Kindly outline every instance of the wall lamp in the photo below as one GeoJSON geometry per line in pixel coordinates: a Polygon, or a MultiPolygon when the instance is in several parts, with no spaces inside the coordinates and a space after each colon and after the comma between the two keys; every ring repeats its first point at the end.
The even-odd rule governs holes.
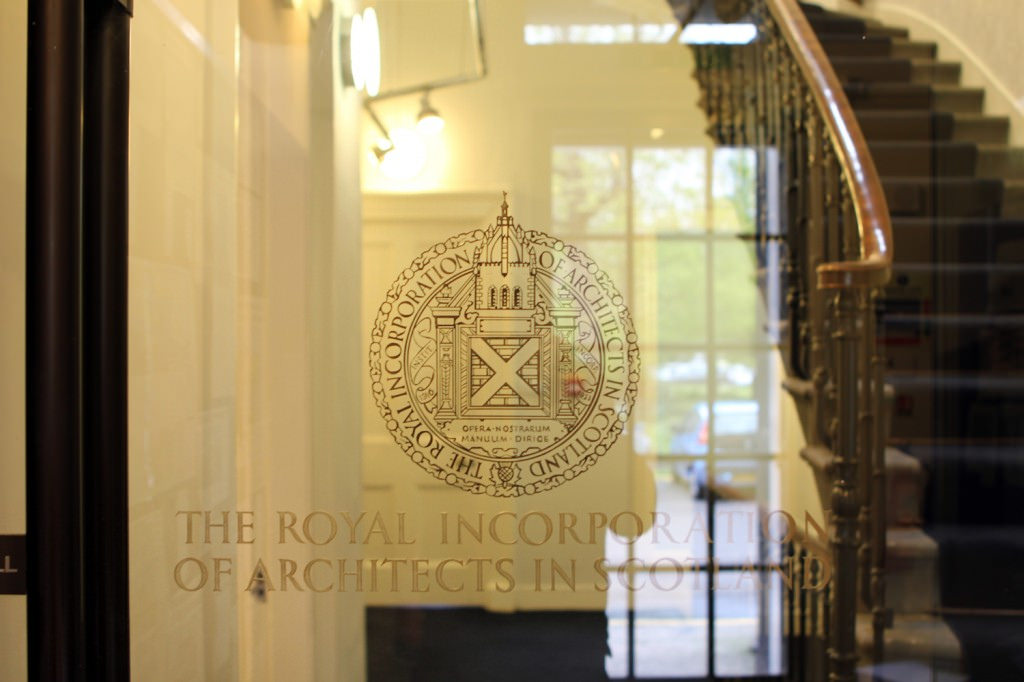
{"type": "MultiPolygon", "coordinates": [[[[438,134],[444,128],[445,122],[437,108],[431,103],[430,95],[433,90],[459,85],[479,80],[485,77],[488,71],[485,54],[485,47],[479,5],[479,0],[467,0],[469,15],[469,24],[475,49],[475,67],[474,72],[450,78],[434,80],[385,91],[373,92],[367,89],[364,107],[374,124],[382,134],[371,150],[371,157],[383,166],[388,157],[404,155],[404,151],[396,148],[409,146],[411,141],[403,130],[402,140],[395,139],[377,116],[373,108],[373,103],[382,100],[420,94],[419,111],[415,121],[417,132],[426,135],[438,134]]],[[[377,62],[377,78],[379,79],[380,52],[378,43],[376,56],[377,62]]],[[[379,39],[379,30],[376,25],[376,16],[374,26],[379,39]]]]}
{"type": "Polygon", "coordinates": [[[346,60],[343,66],[344,83],[366,93],[370,97],[376,96],[380,93],[381,71],[380,31],[376,12],[372,7],[352,16],[349,32],[343,36],[342,55],[346,60]]]}
{"type": "Polygon", "coordinates": [[[417,119],[416,127],[418,131],[427,134],[437,134],[444,128],[445,122],[441,115],[431,104],[429,100],[429,90],[425,90],[421,99],[420,110],[417,119]]]}

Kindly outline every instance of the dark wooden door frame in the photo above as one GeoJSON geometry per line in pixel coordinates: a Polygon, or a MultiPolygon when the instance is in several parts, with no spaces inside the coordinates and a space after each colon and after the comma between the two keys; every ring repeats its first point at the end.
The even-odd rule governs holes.
{"type": "Polygon", "coordinates": [[[129,0],[29,0],[27,35],[26,220],[26,462],[28,670],[32,680],[129,680],[128,616],[127,449],[127,192],[129,0]]]}

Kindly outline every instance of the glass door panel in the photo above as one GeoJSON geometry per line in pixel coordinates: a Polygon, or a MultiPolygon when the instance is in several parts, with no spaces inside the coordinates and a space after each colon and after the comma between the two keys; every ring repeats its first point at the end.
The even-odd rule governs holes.
{"type": "MultiPolygon", "coordinates": [[[[351,145],[342,132],[355,126],[358,103],[353,89],[343,90],[340,68],[342,4],[154,0],[137,2],[132,27],[130,278],[130,505],[132,674],[140,679],[355,679],[363,668],[361,596],[355,593],[312,594],[288,572],[312,559],[311,543],[279,536],[279,511],[306,516],[315,509],[354,510],[360,507],[359,395],[345,387],[357,381],[358,341],[345,333],[358,304],[351,278],[359,270],[359,208],[351,145]]],[[[308,531],[320,533],[314,517],[308,531]]]]}
{"type": "Polygon", "coordinates": [[[18,680],[27,678],[26,602],[24,580],[24,551],[15,557],[16,546],[8,543],[23,542],[26,533],[25,406],[25,314],[26,287],[25,236],[26,142],[27,6],[20,1],[0,4],[0,89],[6,94],[0,101],[0,201],[5,208],[0,214],[0,271],[2,278],[0,304],[0,325],[4,331],[0,340],[0,372],[6,378],[0,384],[0,546],[0,669],[0,678],[18,680]]]}
{"type": "MultiPolygon", "coordinates": [[[[699,114],[689,89],[659,105],[649,95],[678,56],[657,42],[667,9],[638,29],[607,34],[637,39],[584,57],[573,48],[524,41],[524,15],[538,10],[531,1],[491,5],[483,21],[491,58],[486,78],[405,92],[421,71],[466,62],[463,39],[428,46],[437,53],[417,62],[415,22],[424,36],[467,31],[473,22],[452,22],[454,2],[438,13],[389,1],[379,14],[389,51],[383,96],[369,101],[347,84],[351,17],[365,8],[338,2],[154,0],[137,3],[132,48],[130,322],[131,596],[132,672],[141,679],[520,679],[681,678],[777,672],[781,632],[777,586],[749,586],[725,598],[718,587],[745,571],[769,574],[778,556],[754,519],[777,503],[774,340],[766,332],[756,256],[740,237],[751,233],[750,150],[712,151],[693,122],[699,114]],[[414,133],[416,97],[421,108],[436,106],[450,121],[442,134],[414,133]],[[579,81],[593,57],[624,92],[610,93],[579,81]],[[736,519],[753,524],[740,538],[725,526],[736,519]],[[635,110],[621,111],[623,96],[637,96],[635,110]],[[740,661],[727,652],[763,650],[740,661]]],[[[604,32],[569,32],[582,40],[604,32]]]]}

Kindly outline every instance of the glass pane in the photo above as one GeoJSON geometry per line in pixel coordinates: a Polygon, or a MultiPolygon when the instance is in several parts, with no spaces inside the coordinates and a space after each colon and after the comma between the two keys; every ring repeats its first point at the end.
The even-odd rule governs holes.
{"type": "Polygon", "coordinates": [[[642,347],[673,344],[686,345],[699,344],[707,338],[706,262],[707,246],[701,240],[644,240],[635,242],[634,251],[636,259],[634,270],[635,300],[634,305],[638,339],[642,347]]]}
{"type": "Polygon", "coordinates": [[[700,677],[707,674],[708,620],[708,575],[704,572],[666,570],[633,575],[635,594],[635,677],[640,678],[677,678],[700,677]]]}
{"type": "Polygon", "coordinates": [[[608,652],[605,658],[605,673],[611,679],[622,679],[629,676],[629,665],[630,649],[632,645],[629,613],[630,609],[630,592],[616,582],[610,582],[609,587],[606,614],[608,621],[608,635],[607,644],[608,652]]]}
{"type": "Polygon", "coordinates": [[[628,252],[627,239],[571,239],[572,244],[584,251],[597,265],[603,272],[611,278],[619,292],[629,301],[628,252]]]}
{"type": "Polygon", "coordinates": [[[617,7],[606,3],[590,2],[552,2],[548,0],[525,0],[524,42],[528,45],[546,45],[562,43],[589,44],[602,44],[638,42],[647,43],[664,43],[674,34],[677,27],[673,24],[671,10],[667,5],[662,7],[658,4],[617,7]]]}
{"type": "Polygon", "coordinates": [[[713,155],[712,196],[713,200],[713,226],[715,231],[750,234],[754,232],[757,204],[757,175],[756,154],[753,149],[743,148],[715,148],[713,155]]]}
{"type": "Polygon", "coordinates": [[[657,495],[656,508],[659,525],[643,535],[634,545],[633,555],[649,566],[664,563],[660,560],[673,560],[684,566],[692,567],[705,564],[708,556],[708,536],[710,529],[707,499],[698,497],[687,468],[694,462],[682,460],[658,461],[655,470],[657,495]]]}
{"type": "Polygon", "coordinates": [[[716,374],[716,403],[712,431],[714,435],[713,452],[720,453],[768,455],[778,451],[778,397],[774,351],[727,350],[715,354],[716,374]]]}
{"type": "Polygon", "coordinates": [[[781,542],[788,540],[796,524],[803,530],[803,519],[796,519],[778,510],[777,467],[773,462],[722,458],[715,458],[714,465],[716,483],[716,494],[713,513],[714,557],[719,566],[731,566],[762,565],[779,559],[781,542]]]}
{"type": "MultiPolygon", "coordinates": [[[[312,557],[299,542],[280,542],[276,530],[279,510],[295,513],[300,529],[306,509],[360,509],[360,432],[355,358],[360,348],[349,327],[359,314],[360,203],[354,134],[360,108],[358,99],[341,95],[339,20],[330,2],[297,3],[294,10],[277,3],[162,0],[138,3],[131,25],[129,328],[129,482],[132,678],[150,680],[270,679],[319,671],[327,679],[357,679],[363,675],[362,594],[328,590],[304,601],[296,592],[311,592],[302,572],[312,557]],[[347,654],[316,642],[327,636],[347,654]]],[[[316,563],[310,580],[324,581],[329,573],[316,563]]]]}
{"type": "MultiPolygon", "coordinates": [[[[4,208],[0,215],[0,324],[4,336],[0,343],[0,376],[4,377],[0,391],[0,535],[25,535],[26,531],[26,351],[26,212],[26,115],[28,2],[2,2],[0,6],[0,90],[4,95],[0,100],[0,204],[4,208]]],[[[0,590],[0,647],[0,680],[28,680],[27,597],[0,590]]],[[[9,571],[26,571],[21,557],[10,558],[0,549],[0,588],[6,588],[17,575],[9,571]]]]}
{"type": "Polygon", "coordinates": [[[706,409],[707,391],[707,365],[705,352],[699,351],[664,351],[650,350],[644,353],[643,380],[634,418],[634,447],[639,454],[667,454],[699,456],[707,453],[706,409]]]}
{"type": "Polygon", "coordinates": [[[644,234],[690,231],[705,231],[707,222],[706,209],[706,166],[707,152],[703,147],[688,148],[639,148],[634,151],[633,170],[634,204],[634,217],[637,233],[644,234]]]}
{"type": "Polygon", "coordinates": [[[751,344],[768,343],[769,339],[766,318],[766,292],[759,287],[757,256],[753,244],[731,240],[725,241],[717,240],[712,243],[713,296],[714,330],[716,341],[721,342],[751,344]]]}
{"type": "Polygon", "coordinates": [[[620,147],[555,146],[552,151],[551,195],[552,199],[552,229],[558,233],[578,233],[607,234],[624,233],[626,229],[626,200],[625,149],[620,147]]]}
{"type": "Polygon", "coordinates": [[[782,605],[781,578],[777,573],[749,569],[745,570],[719,572],[715,593],[715,674],[724,677],[764,675],[779,675],[782,671],[782,632],[781,611],[782,605]]]}
{"type": "Polygon", "coordinates": [[[373,5],[377,13],[381,36],[381,89],[384,93],[424,83],[460,77],[471,77],[477,74],[474,39],[474,18],[469,4],[463,0],[376,0],[373,5]],[[417,39],[426,32],[431,36],[431,41],[417,39]]]}

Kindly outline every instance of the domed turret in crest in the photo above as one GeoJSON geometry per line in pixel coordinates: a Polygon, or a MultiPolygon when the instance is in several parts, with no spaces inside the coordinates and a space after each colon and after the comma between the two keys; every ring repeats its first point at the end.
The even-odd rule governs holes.
{"type": "Polygon", "coordinates": [[[512,217],[508,212],[507,195],[501,207],[502,211],[495,225],[489,227],[482,243],[475,252],[475,307],[477,311],[498,310],[509,311],[516,310],[533,312],[536,300],[535,278],[536,260],[533,248],[526,241],[524,232],[520,226],[516,226],[512,217]]]}

